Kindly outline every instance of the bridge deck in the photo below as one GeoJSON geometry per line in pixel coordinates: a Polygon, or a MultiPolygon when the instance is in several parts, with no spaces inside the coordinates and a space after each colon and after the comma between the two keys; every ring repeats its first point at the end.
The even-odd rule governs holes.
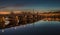
{"type": "Polygon", "coordinates": [[[14,26],[18,26],[22,24],[26,24],[36,22],[40,20],[44,20],[53,21],[60,21],[60,13],[59,15],[53,14],[39,14],[35,13],[37,14],[12,14],[0,15],[0,27],[1,29],[6,28],[13,27],[14,26]],[[5,21],[9,21],[10,23],[7,25],[5,25],[5,21]],[[7,18],[9,19],[6,19],[7,18]]]}

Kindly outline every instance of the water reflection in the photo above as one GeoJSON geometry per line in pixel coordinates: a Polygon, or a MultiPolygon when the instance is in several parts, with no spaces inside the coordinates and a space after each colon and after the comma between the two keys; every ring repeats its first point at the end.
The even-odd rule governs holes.
{"type": "Polygon", "coordinates": [[[4,29],[2,29],[2,32],[4,32],[4,29]]]}
{"type": "Polygon", "coordinates": [[[21,33],[24,33],[24,34],[42,34],[43,33],[43,34],[48,32],[51,33],[55,31],[56,32],[56,30],[59,30],[60,31],[59,29],[60,29],[59,27],[60,27],[60,22],[57,21],[43,21],[43,20],[41,20],[37,22],[31,23],[30,24],[26,24],[26,25],[20,25],[21,26],[11,27],[11,28],[7,28],[2,30],[2,32],[0,31],[0,33],[2,33],[3,34],[2,32],[4,32],[4,35],[7,35],[7,34],[16,34],[17,35],[17,34],[20,34],[21,35],[21,33]],[[50,24],[50,23],[52,23],[50,24]],[[4,31],[5,30],[5,31],[4,31]]]}
{"type": "MultiPolygon", "coordinates": [[[[6,29],[11,28],[12,29],[13,26],[13,29],[17,30],[19,28],[21,27],[21,28],[24,28],[27,27],[28,28],[32,27],[35,28],[35,27],[44,27],[45,26],[46,27],[46,26],[55,26],[58,25],[58,23],[60,23],[59,21],[60,21],[60,19],[57,18],[43,18],[43,19],[41,19],[38,21],[37,19],[35,23],[35,18],[34,20],[33,23],[30,23],[30,20],[28,18],[27,21],[23,20],[21,22],[20,19],[19,20],[17,20],[17,22],[15,20],[13,21],[13,20],[8,20],[9,18],[5,18],[5,25],[2,25],[3,27],[1,28],[3,33],[6,27],[6,29]],[[26,24],[25,22],[27,22],[26,24]],[[23,25],[21,26],[21,25],[23,25]],[[25,21],[25,22],[24,21],[25,21]],[[29,22],[28,21],[29,21],[29,22]],[[18,27],[17,27],[18,26],[18,27]]],[[[32,20],[32,19],[31,19],[32,20]]],[[[59,25],[60,25],[60,24],[59,25]]]]}

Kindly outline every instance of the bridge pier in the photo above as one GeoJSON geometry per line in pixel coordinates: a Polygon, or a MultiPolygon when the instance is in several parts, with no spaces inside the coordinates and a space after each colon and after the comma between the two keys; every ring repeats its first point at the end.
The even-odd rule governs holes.
{"type": "Polygon", "coordinates": [[[18,25],[19,21],[19,20],[18,16],[15,16],[15,20],[16,24],[14,25],[18,25]]]}
{"type": "Polygon", "coordinates": [[[5,24],[5,18],[4,15],[1,19],[2,21],[1,25],[2,23],[2,32],[4,32],[5,24]]]}
{"type": "Polygon", "coordinates": [[[0,16],[0,28],[2,28],[2,32],[4,32],[5,24],[5,17],[4,16],[0,16]]]}

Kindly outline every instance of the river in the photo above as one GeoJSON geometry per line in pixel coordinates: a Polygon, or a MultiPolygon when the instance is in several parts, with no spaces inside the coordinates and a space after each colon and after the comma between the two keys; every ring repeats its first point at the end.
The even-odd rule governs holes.
{"type": "Polygon", "coordinates": [[[58,21],[45,21],[41,20],[39,21],[34,23],[23,25],[18,26],[9,28],[3,29],[6,31],[2,32],[1,28],[0,31],[0,35],[39,35],[37,34],[42,35],[46,35],[44,34],[48,35],[55,34],[59,34],[60,32],[60,22],[58,21]]]}

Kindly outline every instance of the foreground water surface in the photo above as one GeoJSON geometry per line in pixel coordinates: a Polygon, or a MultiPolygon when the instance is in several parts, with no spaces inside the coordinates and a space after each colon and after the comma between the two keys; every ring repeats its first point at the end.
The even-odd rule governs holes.
{"type": "Polygon", "coordinates": [[[6,28],[4,32],[1,31],[1,28],[0,31],[0,35],[36,35],[40,34],[42,35],[49,34],[47,35],[54,34],[59,34],[60,32],[60,22],[58,21],[44,21],[42,20],[34,23],[23,25],[18,26],[14,27],[12,27],[7,29],[6,28]],[[15,30],[15,28],[16,28],[16,29],[15,30]]]}

